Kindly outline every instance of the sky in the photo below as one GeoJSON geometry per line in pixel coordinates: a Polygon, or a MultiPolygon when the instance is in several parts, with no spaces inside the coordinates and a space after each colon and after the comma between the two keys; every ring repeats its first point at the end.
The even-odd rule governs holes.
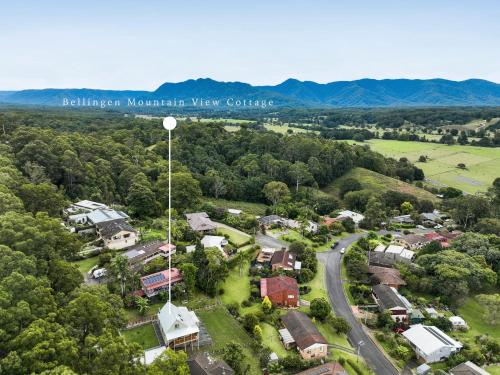
{"type": "Polygon", "coordinates": [[[377,1],[292,0],[206,1],[129,0],[41,1],[37,0],[11,1],[1,0],[0,8],[0,90],[15,90],[33,88],[84,88],[153,90],[165,82],[178,82],[193,78],[211,78],[222,81],[240,81],[258,85],[275,85],[289,78],[326,82],[367,78],[410,78],[414,79],[441,78],[456,80],[479,78],[500,83],[500,3],[496,0],[468,1],[459,0],[377,1]]]}

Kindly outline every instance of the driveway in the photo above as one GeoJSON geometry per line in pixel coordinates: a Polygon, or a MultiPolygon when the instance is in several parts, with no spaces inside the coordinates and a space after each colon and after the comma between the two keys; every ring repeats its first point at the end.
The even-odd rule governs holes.
{"type": "Polygon", "coordinates": [[[340,249],[346,248],[366,234],[353,234],[352,236],[339,240],[339,243],[334,250],[317,254],[318,259],[326,266],[326,282],[328,294],[332,305],[336,315],[342,317],[348,321],[351,327],[348,337],[351,344],[360,354],[365,360],[369,367],[378,375],[397,375],[399,373],[381,350],[372,340],[365,330],[367,330],[355,317],[344,293],[343,288],[343,282],[341,278],[341,258],[340,249]]]}
{"type": "Polygon", "coordinates": [[[268,235],[263,234],[259,232],[259,233],[256,234],[255,238],[256,244],[264,248],[275,248],[280,249],[283,247],[288,248],[288,244],[287,243],[283,241],[268,235]]]}

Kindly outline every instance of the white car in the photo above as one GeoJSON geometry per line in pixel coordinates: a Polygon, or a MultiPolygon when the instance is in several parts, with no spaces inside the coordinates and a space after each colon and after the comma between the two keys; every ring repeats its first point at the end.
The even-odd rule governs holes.
{"type": "Polygon", "coordinates": [[[340,250],[340,254],[344,254],[345,252],[345,248],[343,248],[340,250]]]}
{"type": "Polygon", "coordinates": [[[93,271],[93,277],[97,279],[103,277],[107,275],[107,270],[105,268],[101,268],[93,271]]]}

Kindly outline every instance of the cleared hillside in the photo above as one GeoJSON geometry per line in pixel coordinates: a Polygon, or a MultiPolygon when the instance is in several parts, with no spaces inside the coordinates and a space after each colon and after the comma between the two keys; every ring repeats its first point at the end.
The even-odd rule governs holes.
{"type": "Polygon", "coordinates": [[[360,182],[363,188],[363,189],[372,191],[375,193],[382,193],[391,190],[411,194],[420,199],[425,199],[433,201],[437,201],[439,199],[431,193],[425,190],[397,179],[386,176],[363,168],[354,168],[348,173],[341,177],[322,190],[337,197],[339,196],[339,188],[344,180],[348,178],[354,178],[360,182]]]}

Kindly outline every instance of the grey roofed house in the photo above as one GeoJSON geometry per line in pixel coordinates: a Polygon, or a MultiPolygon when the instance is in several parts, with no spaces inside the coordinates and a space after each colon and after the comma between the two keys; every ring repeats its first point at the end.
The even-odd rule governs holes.
{"type": "Polygon", "coordinates": [[[135,265],[139,263],[145,263],[150,260],[158,256],[168,256],[169,251],[175,252],[175,245],[170,245],[165,241],[156,240],[143,244],[137,245],[121,254],[123,256],[127,258],[130,265],[135,265]]]}
{"type": "Polygon", "coordinates": [[[200,232],[210,231],[216,229],[216,224],[211,220],[206,212],[199,212],[197,213],[193,213],[185,214],[188,224],[193,231],[200,232]]]}
{"type": "Polygon", "coordinates": [[[451,375],[488,375],[489,373],[485,370],[470,361],[467,361],[456,366],[450,370],[449,371],[451,375]]]}
{"type": "Polygon", "coordinates": [[[414,222],[414,221],[411,217],[411,215],[399,215],[401,216],[396,216],[390,219],[391,222],[394,222],[402,224],[413,224],[414,222]]]}
{"type": "Polygon", "coordinates": [[[441,218],[441,217],[438,213],[434,212],[429,212],[431,213],[421,213],[420,215],[423,221],[424,220],[435,222],[439,222],[442,221],[441,218]]]}
{"type": "Polygon", "coordinates": [[[110,209],[98,209],[91,212],[87,215],[88,220],[93,224],[97,224],[105,222],[119,219],[124,220],[129,219],[128,215],[121,211],[117,211],[110,209]]]}
{"type": "Polygon", "coordinates": [[[293,310],[289,312],[281,318],[286,328],[293,338],[298,347],[303,350],[315,344],[327,344],[326,340],[308,316],[301,312],[293,310]]]}
{"type": "Polygon", "coordinates": [[[258,220],[259,224],[263,225],[268,226],[275,224],[281,224],[283,223],[285,219],[277,215],[267,215],[269,216],[265,216],[258,218],[258,220]]]}
{"type": "Polygon", "coordinates": [[[233,375],[234,371],[225,361],[211,357],[211,355],[207,353],[198,353],[193,357],[188,360],[188,363],[191,375],[233,375]]]}
{"type": "Polygon", "coordinates": [[[132,226],[127,223],[122,219],[117,219],[117,220],[102,222],[95,225],[101,237],[106,238],[110,238],[116,234],[122,231],[137,232],[132,226]]]}
{"type": "Polygon", "coordinates": [[[370,252],[369,261],[370,259],[370,265],[376,265],[390,267],[396,263],[396,259],[391,257],[387,257],[384,252],[370,252]]]}
{"type": "Polygon", "coordinates": [[[406,309],[412,306],[408,306],[408,302],[401,298],[402,296],[398,293],[397,293],[396,289],[382,284],[373,286],[372,290],[375,295],[378,303],[381,309],[385,310],[389,310],[394,308],[399,307],[406,309]]]}

